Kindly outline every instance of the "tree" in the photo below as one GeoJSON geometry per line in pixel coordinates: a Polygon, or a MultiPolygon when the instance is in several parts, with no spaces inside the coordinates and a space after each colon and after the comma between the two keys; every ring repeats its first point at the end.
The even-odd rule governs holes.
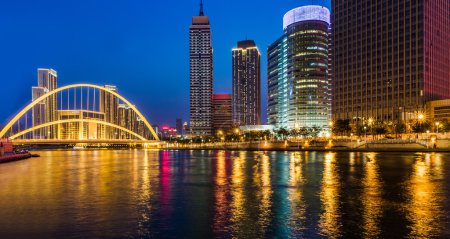
{"type": "Polygon", "coordinates": [[[429,130],[431,130],[431,123],[427,121],[423,122],[415,122],[412,126],[412,131],[415,133],[424,133],[429,130]]]}
{"type": "Polygon", "coordinates": [[[277,135],[283,140],[287,139],[287,138],[289,135],[290,134],[288,130],[284,128],[281,128],[277,130],[277,135]]]}
{"type": "Polygon", "coordinates": [[[450,122],[446,119],[445,118],[441,124],[440,131],[444,133],[446,133],[450,132],[450,122]]]}
{"type": "Polygon", "coordinates": [[[385,124],[379,124],[374,127],[374,131],[376,135],[382,135],[387,133],[388,131],[385,124]]]}
{"type": "Polygon", "coordinates": [[[308,129],[308,135],[313,138],[317,138],[318,137],[320,132],[321,132],[321,128],[317,126],[314,126],[308,129]]]}
{"type": "Polygon", "coordinates": [[[390,128],[390,131],[393,135],[394,133],[397,139],[398,137],[399,136],[397,135],[402,134],[406,132],[406,125],[404,123],[400,122],[395,122],[397,123],[392,124],[390,128]]]}
{"type": "Polygon", "coordinates": [[[339,135],[343,135],[347,134],[352,130],[351,127],[351,123],[350,119],[338,119],[340,120],[336,120],[336,121],[333,125],[332,130],[333,134],[339,135]]]}

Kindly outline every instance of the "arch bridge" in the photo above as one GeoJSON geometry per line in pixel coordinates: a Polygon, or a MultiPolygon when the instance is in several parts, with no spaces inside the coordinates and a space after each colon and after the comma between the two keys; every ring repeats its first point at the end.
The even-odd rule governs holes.
{"type": "Polygon", "coordinates": [[[7,138],[16,143],[37,144],[74,144],[78,143],[89,144],[122,144],[126,143],[141,144],[151,144],[159,141],[158,136],[144,115],[129,101],[117,92],[117,88],[110,86],[101,86],[90,84],[75,84],[57,88],[52,91],[46,92],[38,87],[33,88],[33,100],[10,120],[0,132],[0,138],[7,138]]]}

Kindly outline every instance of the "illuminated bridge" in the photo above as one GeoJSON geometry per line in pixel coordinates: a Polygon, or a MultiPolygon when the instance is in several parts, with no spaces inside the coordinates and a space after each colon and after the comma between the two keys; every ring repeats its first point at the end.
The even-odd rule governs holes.
{"type": "Polygon", "coordinates": [[[157,145],[159,138],[148,121],[138,109],[124,97],[119,94],[115,86],[101,86],[90,84],[75,84],[57,88],[51,91],[45,91],[37,87],[33,87],[33,100],[10,120],[0,133],[0,138],[8,138],[16,144],[100,144],[106,145],[125,144],[152,144],[157,145]]]}

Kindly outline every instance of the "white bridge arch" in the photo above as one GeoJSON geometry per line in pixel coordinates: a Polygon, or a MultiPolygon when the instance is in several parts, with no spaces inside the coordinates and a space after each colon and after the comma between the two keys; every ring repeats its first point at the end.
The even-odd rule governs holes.
{"type": "MultiPolygon", "coordinates": [[[[36,105],[50,97],[55,95],[66,90],[81,88],[91,88],[108,93],[116,97],[120,100],[126,105],[133,110],[149,131],[154,139],[154,140],[159,141],[159,137],[158,136],[144,115],[132,104],[127,99],[116,92],[105,87],[92,84],[73,84],[58,88],[45,94],[34,100],[24,108],[10,120],[0,132],[0,138],[5,137],[9,131],[12,131],[12,127],[23,117],[33,109],[36,105]]],[[[98,120],[86,119],[74,119],[70,120],[56,120],[52,122],[47,122],[43,124],[37,125],[33,125],[33,127],[20,130],[20,132],[13,133],[7,138],[14,139],[33,131],[44,127],[66,123],[76,122],[81,123],[87,122],[88,123],[94,123],[115,128],[122,131],[126,132],[132,135],[141,140],[147,140],[144,136],[131,131],[119,125],[113,124],[112,123],[98,120]]]]}

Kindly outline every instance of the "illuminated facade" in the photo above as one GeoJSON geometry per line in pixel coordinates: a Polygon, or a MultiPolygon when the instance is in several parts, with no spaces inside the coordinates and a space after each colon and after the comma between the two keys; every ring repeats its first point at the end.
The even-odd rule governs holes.
{"type": "Polygon", "coordinates": [[[203,4],[201,4],[201,8],[199,16],[194,16],[190,28],[190,124],[192,133],[196,135],[208,135],[212,134],[212,106],[213,84],[213,58],[212,37],[209,19],[203,12],[203,4]]]}
{"type": "MultiPolygon", "coordinates": [[[[40,102],[33,108],[32,113],[32,117],[33,127],[44,123],[51,122],[57,120],[58,99],[56,95],[53,95],[40,102]]],[[[40,68],[38,71],[38,86],[32,88],[32,99],[33,101],[45,94],[56,89],[57,87],[57,72],[52,69],[44,69],[40,68]]],[[[57,126],[52,126],[46,129],[41,129],[33,133],[33,137],[41,139],[55,139],[57,136],[57,126]]]]}
{"type": "Polygon", "coordinates": [[[260,90],[261,86],[260,79],[260,52],[253,40],[239,41],[237,48],[233,49],[232,54],[233,87],[232,101],[233,113],[233,123],[236,125],[260,125],[260,116],[261,106],[260,97],[261,99],[260,90]]]}
{"type": "MultiPolygon", "coordinates": [[[[61,123],[58,132],[58,139],[65,140],[72,140],[87,139],[92,140],[105,138],[105,126],[97,123],[91,122],[72,122],[68,123],[61,123]]],[[[63,120],[78,119],[83,120],[92,119],[101,121],[105,121],[105,114],[101,112],[88,111],[84,110],[58,110],[59,120],[63,120]]]]}
{"type": "Polygon", "coordinates": [[[284,17],[284,35],[268,48],[268,83],[269,91],[268,114],[269,124],[279,128],[319,127],[326,129],[330,120],[331,104],[331,84],[328,71],[329,63],[329,51],[328,46],[329,42],[330,12],[327,8],[319,6],[306,6],[290,10],[284,17]]]}
{"type": "MultiPolygon", "coordinates": [[[[138,117],[135,112],[132,108],[125,104],[119,104],[118,109],[118,125],[129,130],[133,132],[137,130],[138,121],[138,117]]],[[[120,139],[130,139],[132,136],[126,132],[121,131],[119,136],[120,139]]]]}
{"type": "Polygon", "coordinates": [[[450,1],[446,0],[381,1],[347,1],[339,0],[333,2],[333,45],[334,57],[333,70],[334,74],[333,97],[333,119],[371,120],[387,122],[407,121],[416,119],[423,112],[426,101],[446,99],[450,98],[450,1]]]}
{"type": "Polygon", "coordinates": [[[216,132],[220,130],[225,131],[229,131],[232,127],[233,123],[232,118],[232,96],[229,94],[214,94],[213,99],[213,123],[214,131],[216,132]]]}

